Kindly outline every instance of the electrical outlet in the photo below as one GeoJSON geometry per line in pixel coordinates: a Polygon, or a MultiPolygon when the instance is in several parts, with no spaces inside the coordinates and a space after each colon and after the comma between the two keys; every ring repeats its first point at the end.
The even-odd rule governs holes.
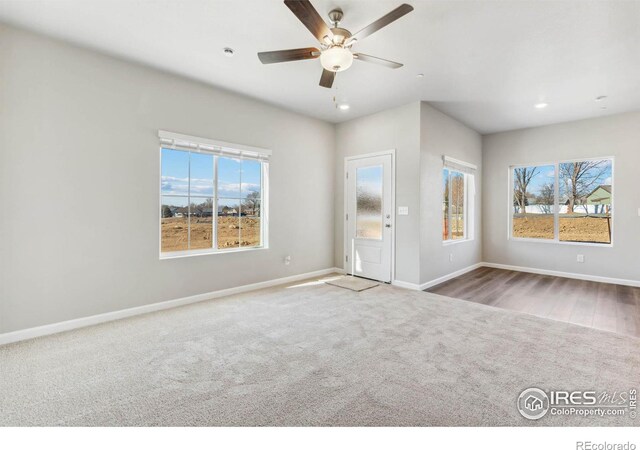
{"type": "Polygon", "coordinates": [[[284,259],[284,264],[286,265],[290,265],[291,261],[291,256],[287,255],[284,259]]]}
{"type": "Polygon", "coordinates": [[[580,254],[578,254],[577,257],[577,262],[580,263],[584,263],[584,255],[580,254]]]}
{"type": "Polygon", "coordinates": [[[449,256],[449,261],[452,262],[453,262],[453,253],[450,253],[449,256]]]}

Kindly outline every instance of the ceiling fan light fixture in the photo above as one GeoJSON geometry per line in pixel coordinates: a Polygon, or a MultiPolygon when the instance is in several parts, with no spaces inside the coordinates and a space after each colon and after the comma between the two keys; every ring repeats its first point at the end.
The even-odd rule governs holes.
{"type": "Polygon", "coordinates": [[[349,50],[339,46],[335,46],[323,51],[320,57],[321,65],[327,70],[333,72],[340,72],[349,68],[353,62],[353,55],[349,50]]]}

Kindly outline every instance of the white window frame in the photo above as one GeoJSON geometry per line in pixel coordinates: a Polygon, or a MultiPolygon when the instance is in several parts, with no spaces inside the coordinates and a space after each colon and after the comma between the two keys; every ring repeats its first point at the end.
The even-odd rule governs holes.
{"type": "Polygon", "coordinates": [[[161,141],[158,149],[159,161],[159,171],[158,186],[159,192],[158,215],[158,240],[159,256],[160,260],[196,256],[255,251],[269,249],[269,158],[271,151],[239,144],[235,144],[168,132],[160,131],[159,136],[161,141]],[[213,155],[213,193],[211,197],[204,196],[196,198],[213,198],[212,213],[212,248],[200,249],[194,249],[166,252],[162,252],[162,197],[187,198],[189,205],[191,196],[189,187],[187,195],[168,195],[162,193],[162,149],[213,155]],[[218,163],[219,157],[254,160],[260,156],[261,170],[260,227],[261,239],[261,245],[259,246],[219,249],[217,239],[218,195],[218,163]],[[180,141],[180,146],[169,144],[170,139],[175,142],[180,141]]]}
{"type": "Polygon", "coordinates": [[[572,246],[590,246],[602,248],[612,248],[614,245],[614,217],[615,209],[614,205],[615,199],[615,158],[612,156],[594,157],[557,160],[553,162],[518,164],[512,165],[508,167],[508,220],[507,239],[512,241],[567,245],[572,246]],[[611,231],[611,243],[578,242],[561,241],[559,237],[560,202],[559,173],[559,168],[561,164],[589,161],[601,161],[604,160],[611,160],[611,210],[612,212],[610,221],[611,231]],[[543,166],[554,166],[554,204],[553,208],[554,220],[554,239],[542,238],[525,238],[513,236],[513,216],[514,184],[513,173],[515,168],[534,167],[539,167],[543,166]]]}
{"type": "MultiPolygon", "coordinates": [[[[449,238],[441,241],[444,246],[473,241],[475,237],[474,235],[475,197],[475,175],[471,173],[466,173],[451,167],[445,165],[441,170],[439,179],[441,183],[444,170],[448,170],[451,175],[451,171],[463,175],[464,183],[464,202],[463,213],[464,217],[463,228],[463,237],[459,239],[455,239],[449,238]]],[[[442,185],[440,185],[442,200],[440,203],[440,209],[442,210],[441,206],[444,201],[444,192],[442,192],[442,185]]],[[[451,217],[451,201],[449,201],[448,212],[448,217],[451,217]]],[[[440,220],[441,227],[444,222],[444,210],[440,220]]],[[[449,192],[451,196],[451,176],[449,179],[449,192]]],[[[475,167],[467,163],[457,162],[476,169],[475,167]]],[[[451,225],[449,222],[449,236],[451,236],[451,225]]]]}

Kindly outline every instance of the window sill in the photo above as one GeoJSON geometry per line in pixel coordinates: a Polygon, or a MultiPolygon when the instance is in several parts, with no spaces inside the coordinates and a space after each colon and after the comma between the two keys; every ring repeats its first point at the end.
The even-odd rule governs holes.
{"type": "Polygon", "coordinates": [[[519,242],[539,243],[550,244],[554,244],[576,246],[596,247],[607,248],[612,248],[614,243],[603,243],[581,242],[565,241],[561,241],[554,239],[518,238],[509,237],[508,241],[519,242]]]}
{"type": "Polygon", "coordinates": [[[442,245],[445,246],[455,245],[458,244],[470,242],[474,241],[474,239],[472,238],[468,238],[464,239],[452,240],[442,241],[442,245]]]}
{"type": "Polygon", "coordinates": [[[236,248],[225,250],[218,250],[208,249],[200,251],[197,250],[193,251],[187,251],[164,253],[160,253],[159,260],[167,260],[200,256],[217,255],[227,254],[232,253],[241,253],[259,251],[264,250],[268,250],[268,247],[264,246],[259,247],[236,248]]]}

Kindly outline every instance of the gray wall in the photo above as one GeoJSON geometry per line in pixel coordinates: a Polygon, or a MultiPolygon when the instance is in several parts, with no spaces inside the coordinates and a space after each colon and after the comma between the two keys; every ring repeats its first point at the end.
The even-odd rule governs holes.
{"type": "Polygon", "coordinates": [[[423,102],[421,106],[421,140],[420,181],[421,203],[420,234],[421,255],[420,262],[420,282],[425,283],[482,261],[481,215],[482,143],[480,134],[423,102]],[[442,184],[443,154],[478,166],[474,179],[476,189],[473,240],[467,240],[445,245],[442,240],[442,184]],[[449,261],[452,254],[453,260],[449,261]]]}
{"type": "Polygon", "coordinates": [[[640,187],[638,171],[640,167],[640,112],[488,135],[483,137],[484,192],[483,196],[484,260],[488,262],[640,281],[640,218],[637,213],[640,206],[640,187]],[[606,247],[545,243],[519,242],[507,240],[509,206],[507,201],[508,185],[508,169],[510,165],[605,156],[615,156],[614,175],[613,248],[606,247]],[[576,263],[577,254],[584,254],[585,263],[576,263]]]}
{"type": "Polygon", "coordinates": [[[334,263],[334,215],[335,133],[332,125],[190,81],[4,26],[0,26],[0,239],[0,333],[212,291],[332,267],[334,263]],[[270,250],[203,256],[159,261],[158,256],[159,173],[158,128],[167,130],[272,149],[270,200],[270,250]],[[286,267],[281,260],[290,253],[292,264],[286,267]]]}
{"type": "Polygon", "coordinates": [[[420,168],[420,102],[410,104],[339,124],[336,128],[336,164],[335,169],[336,183],[334,200],[335,204],[335,267],[344,267],[344,205],[343,178],[345,157],[394,149],[396,150],[396,206],[409,206],[409,216],[396,216],[396,267],[395,280],[419,284],[420,248],[419,244],[420,168]]]}

